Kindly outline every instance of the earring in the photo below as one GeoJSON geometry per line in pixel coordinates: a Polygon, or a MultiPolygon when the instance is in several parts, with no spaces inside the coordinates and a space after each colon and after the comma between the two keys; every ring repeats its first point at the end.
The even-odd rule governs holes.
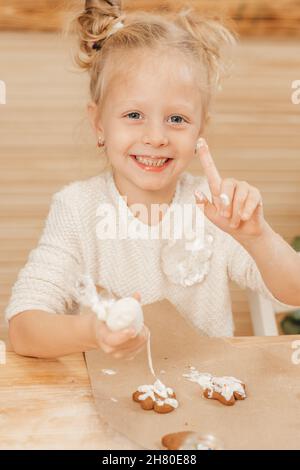
{"type": "Polygon", "coordinates": [[[99,147],[103,147],[105,143],[105,142],[100,136],[98,139],[97,146],[99,147]]]}

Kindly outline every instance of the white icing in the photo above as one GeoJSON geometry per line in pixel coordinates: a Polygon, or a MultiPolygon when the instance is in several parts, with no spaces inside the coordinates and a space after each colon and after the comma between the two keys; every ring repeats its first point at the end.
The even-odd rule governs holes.
{"type": "Polygon", "coordinates": [[[230,204],[230,200],[227,194],[223,193],[221,193],[220,196],[219,196],[222,202],[225,206],[229,206],[230,204]]]}
{"type": "Polygon", "coordinates": [[[188,378],[190,381],[198,383],[202,388],[207,388],[211,383],[212,375],[207,373],[199,373],[194,367],[189,374],[183,374],[183,377],[188,378]]]}
{"type": "Polygon", "coordinates": [[[138,387],[138,392],[140,392],[143,394],[139,396],[138,399],[143,401],[150,397],[154,402],[155,400],[155,396],[153,390],[153,386],[151,385],[143,385],[138,387]]]}
{"type": "Polygon", "coordinates": [[[178,401],[176,399],[170,398],[166,398],[166,399],[162,401],[163,400],[156,400],[156,404],[159,406],[163,406],[163,405],[167,404],[173,407],[173,408],[177,408],[178,406],[178,401]]]}
{"type": "Polygon", "coordinates": [[[160,380],[156,380],[155,385],[143,385],[139,386],[137,390],[142,394],[137,398],[140,400],[147,400],[145,399],[150,398],[160,406],[167,404],[174,408],[178,408],[178,401],[172,397],[174,392],[172,388],[166,387],[160,380]],[[159,398],[156,397],[155,394],[159,396],[159,398]]]}
{"type": "Polygon", "coordinates": [[[138,335],[142,330],[144,321],[143,316],[143,311],[139,301],[132,297],[126,297],[118,300],[112,297],[110,298],[106,298],[98,293],[92,278],[89,275],[85,274],[78,280],[76,288],[77,288],[76,295],[78,303],[91,308],[96,314],[100,320],[105,322],[111,331],[118,331],[127,328],[134,328],[134,329],[138,335]]]}
{"type": "Polygon", "coordinates": [[[234,393],[235,392],[242,396],[242,397],[246,397],[245,391],[241,381],[240,380],[235,378],[236,377],[214,377],[212,380],[211,390],[221,394],[228,401],[231,399],[234,393]]]}
{"type": "Polygon", "coordinates": [[[203,444],[199,443],[198,443],[196,447],[196,450],[213,450],[213,449],[203,444]]]}
{"type": "Polygon", "coordinates": [[[158,379],[154,384],[153,387],[154,392],[160,396],[164,398],[167,398],[168,396],[173,394],[173,390],[171,388],[167,387],[158,379]]]}
{"type": "Polygon", "coordinates": [[[89,275],[85,274],[78,280],[77,285],[77,290],[76,292],[77,300],[81,305],[92,308],[90,309],[96,313],[96,314],[101,321],[106,321],[107,316],[108,312],[108,308],[114,301],[113,299],[109,300],[104,300],[100,301],[100,297],[97,291],[93,279],[89,275]]]}
{"type": "Polygon", "coordinates": [[[206,373],[199,373],[194,367],[188,374],[183,374],[183,378],[184,377],[193,382],[197,383],[204,389],[208,390],[208,395],[210,399],[215,391],[220,394],[228,401],[230,400],[235,392],[242,396],[244,398],[246,398],[246,394],[242,382],[238,379],[234,377],[215,377],[210,374],[206,373]]]}
{"type": "Polygon", "coordinates": [[[163,244],[161,251],[161,265],[162,269],[170,281],[175,284],[179,284],[185,287],[190,286],[204,281],[210,269],[213,252],[214,237],[209,233],[205,233],[203,241],[202,236],[195,234],[194,239],[188,239],[185,237],[173,240],[174,239],[168,240],[163,244]]]}
{"type": "MultiPolygon", "coordinates": [[[[179,450],[213,450],[213,448],[205,443],[200,442],[200,437],[194,434],[193,434],[187,436],[179,448],[179,450]]],[[[207,440],[204,437],[205,441],[207,440]]]]}
{"type": "Polygon", "coordinates": [[[108,375],[115,375],[117,372],[115,370],[109,369],[103,369],[101,370],[103,374],[108,375]]]}
{"type": "Polygon", "coordinates": [[[150,369],[151,373],[154,377],[156,380],[157,378],[157,377],[154,371],[153,367],[151,351],[150,336],[150,330],[148,330],[147,347],[147,353],[149,369],[150,369]]]}
{"type": "Polygon", "coordinates": [[[167,398],[164,403],[169,405],[173,407],[173,408],[177,408],[178,406],[178,401],[176,399],[172,398],[167,398]]]}
{"type": "Polygon", "coordinates": [[[165,401],[162,401],[158,399],[157,401],[156,399],[156,404],[159,406],[163,406],[165,403],[165,401]]]}
{"type": "Polygon", "coordinates": [[[107,325],[111,331],[116,331],[120,330],[133,327],[137,334],[140,333],[143,327],[143,312],[139,301],[132,297],[127,297],[116,301],[109,307],[108,314],[106,321],[107,325]]]}

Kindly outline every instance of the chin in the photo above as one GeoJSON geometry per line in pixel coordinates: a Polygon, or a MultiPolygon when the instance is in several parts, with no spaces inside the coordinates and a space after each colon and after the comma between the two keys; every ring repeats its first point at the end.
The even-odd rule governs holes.
{"type": "Polygon", "coordinates": [[[161,181],[156,180],[150,181],[144,181],[138,180],[138,181],[134,183],[141,189],[149,191],[155,191],[163,189],[167,184],[166,181],[160,180],[161,181]]]}

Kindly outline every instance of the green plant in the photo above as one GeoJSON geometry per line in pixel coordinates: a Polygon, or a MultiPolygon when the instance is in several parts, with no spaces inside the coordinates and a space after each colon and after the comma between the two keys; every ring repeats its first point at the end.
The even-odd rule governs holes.
{"type": "Polygon", "coordinates": [[[291,245],[295,250],[295,251],[300,252],[300,236],[297,236],[292,240],[291,245]]]}

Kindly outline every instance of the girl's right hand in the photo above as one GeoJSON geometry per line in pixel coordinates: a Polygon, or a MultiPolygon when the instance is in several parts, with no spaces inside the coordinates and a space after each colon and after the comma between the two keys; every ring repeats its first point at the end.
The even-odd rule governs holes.
{"type": "MultiPolygon", "coordinates": [[[[100,320],[96,317],[94,325],[97,342],[98,346],[107,354],[109,354],[118,359],[121,358],[129,360],[134,358],[137,354],[143,350],[147,341],[149,330],[144,324],[142,331],[137,335],[133,328],[129,328],[118,331],[112,331],[107,327],[106,323],[100,320]]],[[[139,294],[132,295],[138,300],[140,300],[139,294]]]]}

